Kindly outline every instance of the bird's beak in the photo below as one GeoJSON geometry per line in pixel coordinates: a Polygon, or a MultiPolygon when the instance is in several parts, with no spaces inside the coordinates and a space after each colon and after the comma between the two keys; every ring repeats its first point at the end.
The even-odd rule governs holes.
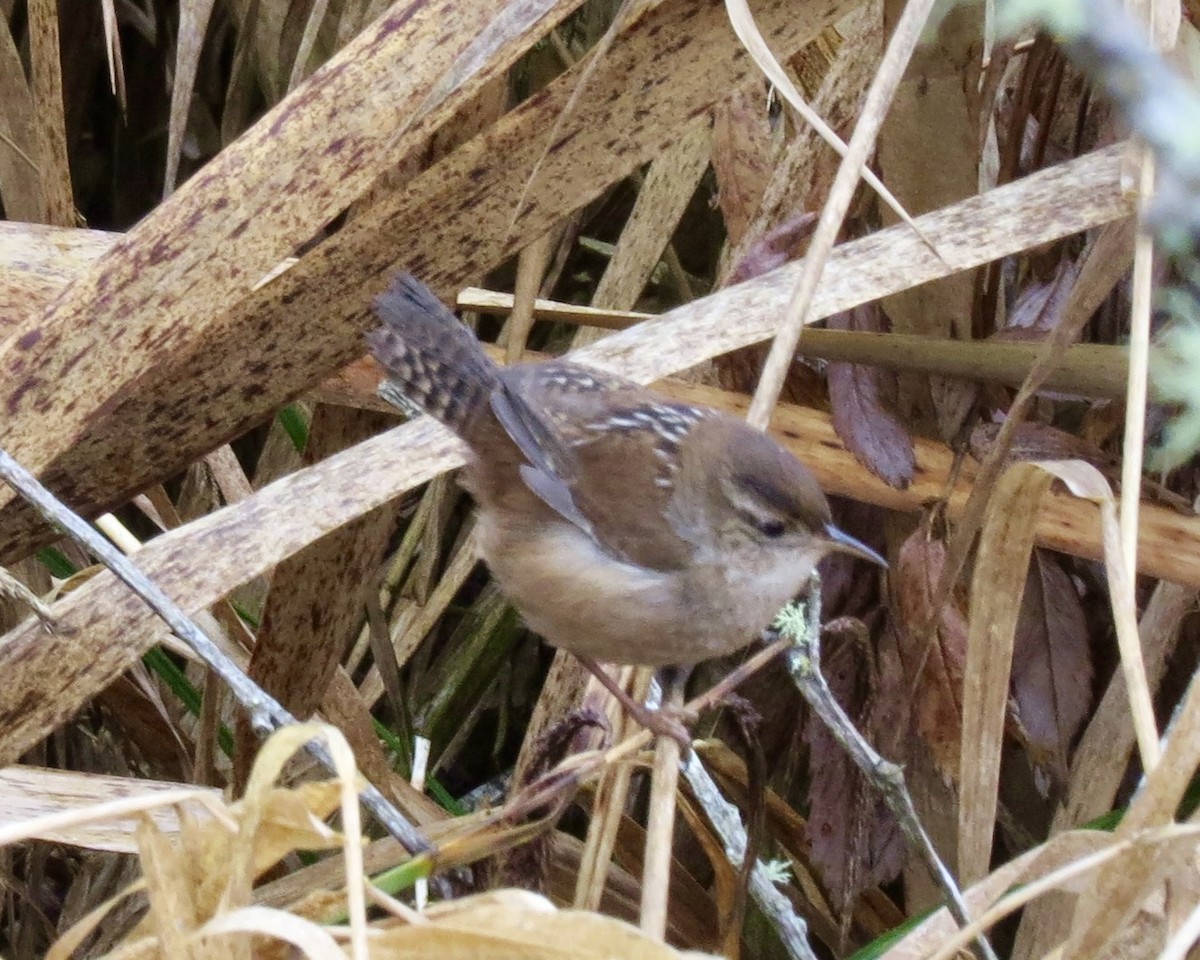
{"type": "Polygon", "coordinates": [[[844,532],[832,524],[827,524],[824,531],[826,537],[834,550],[853,555],[877,564],[886,569],[888,564],[884,557],[869,547],[844,532]]]}

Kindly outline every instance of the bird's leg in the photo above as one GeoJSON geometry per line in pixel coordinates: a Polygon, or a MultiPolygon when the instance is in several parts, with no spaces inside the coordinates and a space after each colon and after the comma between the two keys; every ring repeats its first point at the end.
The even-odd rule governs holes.
{"type": "Polygon", "coordinates": [[[690,665],[668,665],[659,670],[658,677],[662,692],[662,706],[658,712],[666,712],[674,716],[684,725],[694,724],[698,718],[698,712],[688,709],[684,704],[684,696],[687,682],[694,668],[690,665]]]}
{"type": "MultiPolygon", "coordinates": [[[[617,700],[628,714],[641,725],[657,735],[670,737],[678,742],[685,753],[691,750],[691,735],[685,724],[695,719],[682,709],[653,709],[637,702],[592,658],[576,654],[578,660],[617,700]]],[[[681,671],[681,679],[685,681],[690,668],[667,668],[672,671],[681,671]]],[[[668,683],[682,682],[678,679],[664,681],[668,683]]]]}

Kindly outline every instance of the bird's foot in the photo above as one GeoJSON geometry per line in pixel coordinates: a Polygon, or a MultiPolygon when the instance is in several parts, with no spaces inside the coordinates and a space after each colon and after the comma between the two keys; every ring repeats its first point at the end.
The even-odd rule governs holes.
{"type": "Polygon", "coordinates": [[[576,655],[587,670],[616,698],[628,715],[645,728],[658,736],[669,737],[679,743],[685,756],[691,749],[691,735],[688,727],[696,722],[697,715],[681,706],[668,704],[656,709],[637,702],[593,659],[576,655]]]}
{"type": "Polygon", "coordinates": [[[623,706],[639,724],[659,737],[665,737],[675,740],[679,745],[684,756],[690,753],[692,742],[690,728],[698,719],[697,713],[678,705],[667,705],[656,709],[634,704],[631,699],[630,703],[638,709],[632,711],[627,704],[623,706]]]}

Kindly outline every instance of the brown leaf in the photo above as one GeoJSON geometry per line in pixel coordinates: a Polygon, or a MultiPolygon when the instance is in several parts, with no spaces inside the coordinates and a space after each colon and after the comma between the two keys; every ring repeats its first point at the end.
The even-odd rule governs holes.
{"type": "MultiPolygon", "coordinates": [[[[811,106],[837,134],[847,139],[861,113],[866,91],[877,69],[882,54],[884,26],[879,6],[870,3],[859,5],[795,55],[789,64],[806,92],[811,92],[811,106]]],[[[788,222],[807,215],[801,211],[819,209],[828,195],[840,158],[829,149],[820,132],[802,123],[777,163],[763,198],[739,244],[730,244],[729,266],[738,268],[742,279],[759,275],[771,267],[750,265],[748,261],[765,264],[764,249],[782,250],[784,245],[771,237],[788,222]]],[[[721,286],[741,282],[730,274],[721,286]]],[[[788,244],[794,257],[800,255],[793,244],[788,244]]]]}
{"type": "Polygon", "coordinates": [[[1036,762],[1049,768],[1052,775],[1062,783],[1067,773],[1068,748],[1090,707],[1093,670],[1086,621],[1077,590],[1056,556],[1038,548],[1033,554],[1016,629],[1012,674],[1012,691],[1021,726],[1028,739],[1026,744],[1036,762]]]}
{"type": "Polygon", "coordinates": [[[1052,278],[1044,281],[1032,281],[1020,292],[1015,303],[1009,312],[1004,329],[997,333],[997,337],[1016,339],[1047,334],[1058,325],[1067,306],[1072,288],[1078,277],[1080,264],[1075,261],[1063,260],[1052,278]]]}
{"type": "MultiPolygon", "coordinates": [[[[843,363],[831,363],[827,368],[834,429],[860,462],[891,486],[904,490],[914,477],[915,461],[912,439],[904,425],[886,405],[883,398],[886,393],[894,393],[894,374],[880,367],[843,363]]],[[[829,327],[833,329],[879,332],[883,326],[878,304],[866,304],[830,318],[829,327]]]]}
{"type": "Polygon", "coordinates": [[[945,562],[945,545],[931,536],[928,523],[923,523],[901,546],[891,577],[895,612],[899,620],[902,664],[912,695],[912,707],[917,730],[928,744],[941,774],[954,780],[958,779],[962,718],[962,693],[968,630],[966,619],[954,596],[949,599],[929,628],[932,595],[945,562]]]}
{"type": "Polygon", "coordinates": [[[631,960],[674,960],[683,956],[678,950],[651,937],[626,922],[592,912],[577,910],[557,910],[548,900],[523,890],[501,890],[440,904],[429,910],[430,924],[400,924],[378,931],[371,945],[372,955],[394,959],[435,956],[448,960],[487,957],[497,960],[515,960],[527,958],[586,960],[621,957],[631,960]]]}
{"type": "MultiPolygon", "coordinates": [[[[820,872],[836,912],[843,915],[863,891],[896,878],[903,864],[904,846],[896,821],[877,792],[871,787],[825,725],[817,717],[810,717],[805,735],[808,744],[811,781],[809,818],[808,822],[812,861],[820,872]]],[[[826,644],[820,667],[834,695],[861,730],[868,716],[879,711],[871,705],[882,692],[873,689],[864,650],[850,639],[826,644]]]]}
{"type": "MultiPolygon", "coordinates": [[[[1035,460],[1080,459],[1099,467],[1110,465],[1112,458],[1092,444],[1065,431],[1043,423],[1027,421],[1016,426],[1013,443],[1005,462],[1010,463],[1035,460]]],[[[1001,428],[1001,424],[986,423],[979,425],[972,430],[969,440],[969,449],[972,456],[981,463],[988,454],[1001,428]]]]}
{"type": "Polygon", "coordinates": [[[765,92],[762,84],[751,84],[740,89],[714,111],[711,150],[711,161],[718,188],[718,202],[725,221],[730,246],[737,246],[756,211],[769,182],[783,145],[781,136],[772,127],[768,114],[765,92]]]}
{"type": "Polygon", "coordinates": [[[767,273],[800,255],[802,247],[815,229],[819,216],[814,212],[805,212],[789,218],[769,231],[752,245],[731,271],[727,285],[732,286],[767,273]]]}
{"type": "MultiPolygon", "coordinates": [[[[591,306],[606,309],[632,309],[641,298],[707,170],[712,149],[712,135],[705,117],[701,116],[680,130],[675,140],[656,155],[646,173],[636,202],[594,293],[591,306]]],[[[576,348],[596,340],[608,332],[592,328],[586,337],[580,329],[573,344],[576,348]]]]}
{"type": "Polygon", "coordinates": [[[954,445],[975,406],[981,391],[980,385],[968,379],[931,374],[929,378],[930,395],[938,423],[939,434],[947,443],[954,445]]]}

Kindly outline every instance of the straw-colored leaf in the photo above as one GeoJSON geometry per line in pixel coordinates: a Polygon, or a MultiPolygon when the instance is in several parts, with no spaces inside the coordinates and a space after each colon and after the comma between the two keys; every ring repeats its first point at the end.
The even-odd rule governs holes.
{"type": "MultiPolygon", "coordinates": [[[[846,135],[859,113],[866,90],[878,66],[883,46],[883,18],[881,0],[868,0],[849,12],[798,55],[796,61],[801,74],[814,72],[813,62],[823,69],[824,76],[813,98],[813,108],[839,134],[846,135]]],[[[817,210],[836,170],[837,156],[826,149],[825,142],[816,130],[805,124],[796,134],[774,171],[753,221],[745,231],[742,241],[733,247],[724,270],[736,269],[765,238],[796,217],[817,210]]]]}
{"type": "MultiPolygon", "coordinates": [[[[617,243],[612,257],[597,286],[591,305],[597,308],[633,308],[650,279],[698,186],[709,164],[711,133],[707,118],[701,117],[684,128],[677,140],[651,163],[634,207],[617,243]]],[[[576,340],[575,345],[580,346],[597,338],[593,336],[586,341],[576,340]]]]}
{"type": "MultiPolygon", "coordinates": [[[[427,422],[416,425],[426,439],[404,453],[388,448],[387,433],[323,462],[315,475],[311,470],[291,475],[246,500],[154,539],[138,553],[138,566],[192,612],[207,607],[232,589],[349,521],[387,502],[397,492],[393,480],[398,462],[406,465],[405,482],[423,483],[452,463],[451,452],[460,448],[447,434],[427,422]],[[224,560],[197,567],[188,559],[208,552],[224,560]],[[344,470],[343,483],[327,482],[338,469],[344,470]],[[295,510],[296,503],[305,503],[305,511],[295,510]]],[[[0,643],[0,658],[13,665],[7,696],[0,700],[0,763],[9,763],[71,715],[87,698],[109,683],[162,635],[161,623],[122,585],[106,572],[88,581],[58,604],[59,632],[47,636],[40,626],[27,632],[20,626],[0,643]],[[88,645],[77,642],[78,632],[87,630],[88,645]]],[[[401,445],[413,436],[404,428],[401,445]]]]}
{"type": "Polygon", "coordinates": [[[65,106],[63,94],[62,61],[59,37],[59,10],[54,0],[31,0],[28,6],[30,50],[32,66],[31,90],[33,94],[38,166],[46,205],[44,222],[60,226],[74,226],[76,221],[65,125],[65,106]]]}
{"type": "MultiPolygon", "coordinates": [[[[436,287],[452,277],[471,279],[547,230],[567,210],[579,208],[655,152],[676,128],[753,74],[717,8],[697,0],[685,34],[675,29],[683,11],[659,6],[639,20],[627,43],[616,42],[588,81],[589,96],[570,116],[532,185],[527,177],[546,149],[543,139],[575,88],[578,71],[568,71],[541,97],[531,100],[397,193],[382,198],[264,287],[258,281],[347,207],[396,157],[403,157],[572,6],[545,0],[545,14],[535,17],[520,4],[503,6],[526,15],[516,28],[481,4],[455,6],[457,50],[439,38],[450,26],[440,4],[423,5],[419,16],[380,20],[136,227],[56,304],[53,320],[19,350],[24,375],[11,383],[6,424],[9,449],[32,469],[41,470],[58,456],[78,498],[142,489],[147,481],[130,476],[131,464],[152,464],[162,476],[259,421],[265,413],[361,353],[368,300],[397,256],[436,287]],[[146,444],[140,451],[113,451],[117,437],[146,444]],[[97,347],[97,333],[113,326],[121,336],[99,341],[119,356],[97,347]],[[115,393],[136,379],[138,388],[116,405],[115,393]],[[522,216],[510,231],[515,203],[527,193],[522,216]],[[88,415],[111,401],[102,427],[88,415]],[[39,406],[57,410],[50,430],[39,406]]],[[[774,0],[764,24],[786,49],[796,49],[840,11],[793,8],[774,0]]],[[[8,538],[30,522],[25,508],[9,505],[0,514],[8,538]]]]}
{"type": "Polygon", "coordinates": [[[1137,631],[1137,612],[1133,605],[1133,593],[1124,584],[1132,581],[1133,571],[1129,570],[1121,551],[1115,498],[1108,482],[1094,466],[1083,461],[1038,461],[1038,466],[1064,482],[1074,495],[1091,501],[1099,507],[1104,552],[1105,570],[1112,600],[1112,609],[1122,666],[1129,692],[1132,718],[1144,766],[1149,770],[1156,764],[1159,756],[1158,734],[1137,631]]]}
{"type": "Polygon", "coordinates": [[[451,960],[465,960],[483,955],[501,960],[594,960],[618,956],[632,960],[666,960],[680,955],[675,949],[648,937],[629,924],[594,913],[582,911],[557,911],[546,899],[520,891],[503,891],[465,899],[437,912],[432,924],[419,926],[403,925],[381,932],[372,942],[372,955],[397,960],[435,955],[451,960]]]}
{"type": "MultiPolygon", "coordinates": [[[[267,956],[671,954],[657,939],[729,955],[846,956],[886,934],[894,954],[947,960],[983,931],[1014,958],[1185,955],[1200,928],[1197,826],[1177,822],[1200,761],[1200,692],[1187,655],[1200,572],[1200,518],[1186,508],[1195,469],[1148,481],[1139,452],[1162,424],[1140,399],[1152,279],[1148,233],[1187,205],[1144,217],[1154,184],[1143,151],[1112,144],[1111,100],[1128,92],[1070,61],[1071,42],[1043,30],[1030,43],[990,36],[981,10],[930,11],[936,0],[754,0],[753,11],[703,0],[335,0],[186,0],[182,5],[95,0],[64,16],[56,0],[8,1],[0,26],[0,192],[0,236],[0,347],[4,450],[12,450],[174,598],[239,668],[342,734],[299,726],[260,748],[225,685],[116,578],[0,484],[0,568],[29,585],[0,592],[0,766],[4,876],[2,941],[18,956],[267,956]],[[664,397],[745,417],[757,381],[753,418],[811,469],[840,528],[889,556],[886,573],[837,554],[822,569],[823,672],[868,740],[899,767],[928,836],[970,887],[961,931],[940,911],[902,930],[905,919],[944,898],[831,738],[799,720],[794,689],[766,670],[738,689],[764,717],[743,765],[724,742],[751,718],[734,703],[700,717],[701,746],[678,798],[667,750],[645,779],[651,737],[580,680],[581,665],[532,636],[476,556],[470,502],[447,473],[462,464],[463,446],[424,418],[396,427],[362,343],[373,295],[406,267],[448,301],[468,283],[490,286],[508,305],[460,299],[489,356],[511,364],[557,353],[579,326],[602,327],[572,357],[653,385],[664,397]],[[363,844],[357,790],[366,778],[432,843],[413,858],[389,837],[363,844]],[[795,101],[794,82],[853,149],[846,164],[787,109],[769,115],[764,75],[795,101]],[[898,296],[898,327],[928,325],[928,335],[799,329],[898,296]],[[879,193],[856,183],[871,163],[922,214],[917,227],[888,226],[879,193]],[[293,748],[321,733],[339,776],[325,783],[293,748]],[[542,307],[537,295],[603,307],[682,305],[661,316],[542,307]],[[759,860],[742,888],[738,849],[763,821],[759,860]],[[502,892],[462,898],[462,866],[502,892]],[[1121,815],[1114,834],[1068,833],[1082,822],[1121,815]],[[165,168],[187,170],[184,185],[161,202],[165,168]],[[419,735],[412,782],[400,771],[413,729],[419,735]],[[710,366],[729,391],[684,379],[710,366]],[[1092,657],[1108,686],[1093,710],[1092,657]],[[108,85],[128,68],[128,104],[108,85]],[[1105,479],[1122,472],[1120,514],[1105,479]],[[569,913],[506,886],[536,888],[569,913]],[[641,924],[649,939],[595,912],[641,924]],[[73,229],[80,216],[114,234],[73,229]]],[[[1185,73],[1200,41],[1174,0],[1144,0],[1163,37],[1179,29],[1185,73]]],[[[1130,29],[1106,46],[1105,70],[1137,39],[1130,29]]],[[[641,700],[649,670],[619,667],[641,700]]],[[[1163,152],[1157,188],[1181,183],[1163,152]]],[[[724,668],[713,663],[691,675],[694,690],[724,668]]]]}
{"type": "Polygon", "coordinates": [[[295,954],[316,960],[345,960],[346,954],[326,928],[290,913],[257,906],[250,906],[223,912],[192,931],[189,939],[198,946],[202,939],[216,940],[209,948],[216,950],[221,948],[221,937],[235,937],[234,943],[240,942],[248,935],[271,938],[289,943],[295,948],[295,954]]]}
{"type": "MultiPolygon", "coordinates": [[[[8,346],[8,363],[21,366],[22,376],[8,378],[5,446],[31,469],[41,470],[70,449],[72,457],[87,449],[79,436],[98,409],[118,407],[116,396],[123,391],[134,406],[149,401],[161,422],[136,432],[156,450],[122,458],[127,464],[144,458],[172,471],[165,458],[201,452],[178,435],[199,411],[182,418],[166,394],[166,384],[199,386],[223,397],[211,424],[224,439],[360,349],[355,330],[343,326],[333,348],[320,336],[278,333],[274,350],[268,350],[270,323],[242,318],[256,345],[248,351],[238,345],[236,361],[220,355],[216,343],[232,344],[226,313],[253,295],[255,283],[341,212],[389,165],[418,143],[570,7],[552,0],[499,17],[510,6],[496,1],[489,4],[426,3],[413,17],[400,12],[383,19],[335,57],[296,92],[207,165],[204,172],[153,211],[78,278],[24,339],[8,346]],[[189,372],[187,363],[203,357],[235,381],[220,389],[210,375],[189,372]],[[282,375],[300,357],[301,383],[282,375]]],[[[113,421],[100,432],[113,438],[113,421]]],[[[293,320],[304,308],[287,309],[293,320]]]]}
{"type": "MultiPolygon", "coordinates": [[[[309,717],[318,707],[339,662],[362,624],[369,592],[376,589],[374,574],[382,563],[398,508],[390,503],[334,531],[292,556],[275,569],[248,673],[297,717],[309,717]]],[[[376,432],[387,422],[378,415],[321,405],[314,414],[306,457],[316,461],[376,432]]],[[[243,771],[248,769],[256,738],[244,724],[240,729],[238,756],[243,771]]]]}
{"type": "Polygon", "coordinates": [[[175,187],[200,56],[213,6],[214,0],[186,0],[180,6],[180,12],[168,127],[168,141],[163,195],[169,195],[175,187]]]}
{"type": "Polygon", "coordinates": [[[959,829],[959,875],[969,883],[987,874],[990,861],[1014,640],[1035,531],[1037,505],[1053,478],[1030,464],[1016,464],[1003,475],[991,499],[980,542],[972,586],[964,687],[963,748],[958,774],[960,786],[959,829]]]}
{"type": "MultiPolygon", "coordinates": [[[[1090,821],[1112,809],[1136,744],[1132,725],[1129,721],[1129,702],[1123,674],[1118,671],[1113,676],[1094,710],[1075,751],[1066,797],[1052,824],[1053,829],[1066,830],[1090,821]]],[[[1169,661],[1182,637],[1181,628],[1194,603],[1195,589],[1160,580],[1145,606],[1139,624],[1139,632],[1148,681],[1153,692],[1157,692],[1169,661]]]]}
{"type": "MultiPolygon", "coordinates": [[[[1019,884],[1027,884],[1033,887],[1049,878],[1050,890],[1078,888],[1077,873],[1055,876],[1073,865],[1100,857],[1112,856],[1115,846],[1111,835],[1103,832],[1079,830],[1054,836],[1045,843],[1011,860],[965,891],[965,897],[974,917],[983,917],[988,907],[994,905],[1019,884]]],[[[928,960],[931,954],[952,939],[970,943],[970,934],[964,938],[945,907],[935,911],[883,954],[884,960],[928,960]]],[[[1029,899],[1047,894],[1047,889],[1031,889],[1029,899]]]]}
{"type": "MultiPolygon", "coordinates": [[[[879,137],[879,161],[885,179],[908,210],[918,213],[938,209],[977,192],[979,183],[978,90],[978,51],[982,42],[984,11],[980,6],[959,6],[942,19],[933,41],[925,44],[914,57],[879,137]]],[[[968,324],[974,292],[974,277],[969,271],[889,297],[883,306],[897,332],[970,339],[968,324]]],[[[918,406],[917,393],[923,389],[932,399],[942,437],[952,437],[974,402],[974,385],[964,381],[903,377],[901,384],[902,409],[918,406]]],[[[895,220],[890,210],[883,213],[888,222],[895,220]]]]}
{"type": "MultiPolygon", "coordinates": [[[[101,495],[111,497],[124,485],[140,490],[165,470],[163,461],[128,452],[129,439],[165,431],[175,445],[170,456],[185,457],[193,448],[207,449],[237,427],[227,424],[233,398],[241,397],[246,418],[282,389],[295,390],[302,384],[289,384],[289,375],[307,382],[326,365],[323,343],[334,359],[358,352],[357,337],[338,334],[340,348],[323,339],[344,328],[327,314],[361,298],[363,291],[318,290],[318,281],[294,288],[290,279],[298,267],[280,277],[288,305],[256,304],[249,327],[225,330],[229,336],[190,358],[152,398],[126,404],[106,421],[106,428],[77,442],[51,477],[66,475],[76,496],[86,503],[101,495]],[[301,321],[314,324],[299,367],[276,370],[268,382],[243,367],[261,348],[260,324],[271,324],[268,314],[294,330],[301,321]],[[177,403],[198,417],[211,410],[214,426],[199,429],[196,419],[157,424],[177,403]]],[[[1120,192],[1118,151],[1110,148],[922,218],[922,232],[952,244],[958,267],[965,268],[1129,214],[1129,200],[1120,192]],[[988,222],[989,232],[971,231],[978,222],[988,222]]],[[[790,266],[673,311],[656,322],[606,338],[578,358],[646,382],[697,364],[712,356],[769,337],[795,283],[797,266],[790,266]]],[[[949,269],[903,227],[841,246],[831,260],[814,306],[814,319],[944,275],[949,269]]],[[[2,543],[10,553],[44,530],[24,506],[13,504],[0,511],[2,543]]],[[[298,347],[289,341],[277,344],[271,363],[281,362],[281,351],[298,347]]],[[[462,235],[463,251],[479,248],[469,233],[462,235]]],[[[1077,534],[1062,530],[1058,541],[1072,543],[1077,534]]],[[[430,212],[420,212],[422,225],[430,212]]]]}
{"type": "Polygon", "coordinates": [[[7,217],[12,220],[42,222],[45,215],[45,204],[38,160],[39,154],[34,121],[34,103],[17,47],[7,24],[0,22],[0,100],[5,106],[0,112],[0,195],[7,217]]]}

